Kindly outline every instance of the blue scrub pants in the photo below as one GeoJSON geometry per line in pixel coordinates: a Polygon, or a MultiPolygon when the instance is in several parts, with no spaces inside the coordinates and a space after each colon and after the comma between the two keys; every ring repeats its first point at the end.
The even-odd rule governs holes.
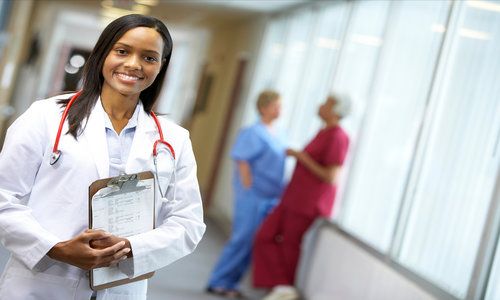
{"type": "Polygon", "coordinates": [[[256,232],[263,220],[267,216],[277,203],[278,198],[264,198],[258,195],[251,189],[245,190],[241,187],[236,186],[235,191],[236,195],[231,238],[225,245],[217,264],[215,266],[209,281],[208,286],[214,288],[223,288],[228,290],[237,289],[238,284],[251,263],[251,256],[254,238],[256,232]]]}

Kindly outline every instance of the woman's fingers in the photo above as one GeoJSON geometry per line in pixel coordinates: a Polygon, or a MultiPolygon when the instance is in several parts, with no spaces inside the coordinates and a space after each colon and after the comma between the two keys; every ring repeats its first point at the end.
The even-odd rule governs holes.
{"type": "Polygon", "coordinates": [[[127,254],[132,250],[129,248],[123,248],[112,255],[105,257],[103,257],[100,261],[100,263],[94,268],[113,266],[117,264],[121,261],[127,258],[127,254]]]}
{"type": "MultiPolygon", "coordinates": [[[[108,247],[114,244],[113,241],[114,240],[110,237],[106,237],[108,238],[96,239],[94,239],[89,241],[90,246],[95,249],[103,249],[108,247]]],[[[116,241],[115,242],[116,244],[116,241]]]]}
{"type": "Polygon", "coordinates": [[[121,259],[125,256],[126,258],[126,255],[132,250],[129,248],[124,248],[122,249],[113,255],[114,260],[121,259]]]}
{"type": "Polygon", "coordinates": [[[103,249],[95,250],[97,255],[101,257],[105,257],[114,255],[117,252],[122,249],[125,245],[125,241],[121,241],[109,247],[103,249]]]}
{"type": "Polygon", "coordinates": [[[126,259],[127,259],[127,255],[130,251],[130,248],[125,248],[121,250],[113,255],[113,260],[108,264],[111,266],[117,265],[120,262],[126,259]]]}
{"type": "Polygon", "coordinates": [[[103,239],[107,238],[111,236],[111,234],[102,230],[98,230],[88,229],[89,230],[85,230],[82,234],[82,238],[87,242],[91,241],[89,240],[94,240],[103,239]]]}
{"type": "Polygon", "coordinates": [[[111,234],[107,237],[98,239],[94,239],[90,241],[89,242],[90,246],[95,249],[103,249],[111,246],[123,240],[125,240],[124,239],[111,234]]]}

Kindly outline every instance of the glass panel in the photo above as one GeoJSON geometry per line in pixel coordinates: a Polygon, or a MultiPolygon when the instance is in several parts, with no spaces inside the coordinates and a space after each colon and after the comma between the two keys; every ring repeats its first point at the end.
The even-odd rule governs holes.
{"type": "Polygon", "coordinates": [[[286,41],[284,45],[281,63],[279,66],[279,72],[276,76],[276,81],[273,87],[281,93],[283,100],[282,115],[279,121],[284,125],[288,125],[293,116],[293,109],[296,104],[297,94],[302,84],[304,71],[309,60],[308,53],[308,44],[314,29],[317,16],[310,10],[305,10],[292,15],[289,18],[286,35],[286,41]]]}
{"type": "Polygon", "coordinates": [[[408,203],[412,204],[405,233],[402,242],[399,260],[405,265],[423,275],[458,297],[462,297],[466,294],[492,194],[493,186],[496,179],[499,162],[498,136],[500,128],[500,86],[497,81],[500,76],[500,15],[497,11],[471,6],[469,2],[456,2],[461,8],[458,14],[456,31],[450,33],[451,42],[446,64],[439,90],[433,102],[432,122],[426,130],[427,142],[417,165],[421,168],[410,188],[412,193],[408,203]]]}
{"type": "Polygon", "coordinates": [[[387,251],[391,243],[401,202],[412,163],[413,152],[416,144],[439,51],[443,37],[442,33],[431,31],[433,24],[444,24],[449,10],[449,3],[444,1],[406,1],[404,2],[392,2],[391,12],[386,40],[382,41],[380,36],[355,36],[356,42],[374,46],[384,43],[382,60],[377,73],[371,100],[366,109],[368,113],[363,125],[363,131],[356,150],[354,163],[349,176],[349,186],[345,193],[346,205],[342,223],[351,232],[383,252],[387,251]]]}
{"type": "Polygon", "coordinates": [[[320,118],[317,115],[319,104],[324,101],[329,90],[332,79],[333,71],[336,65],[338,59],[342,36],[345,29],[347,19],[348,5],[332,5],[315,12],[314,30],[310,34],[307,41],[308,47],[305,56],[306,58],[298,70],[301,76],[298,84],[291,82],[282,90],[288,90],[293,92],[292,104],[284,103],[293,108],[292,114],[287,120],[287,127],[289,131],[289,139],[291,144],[298,148],[302,148],[316,133],[321,124],[320,118]]]}
{"type": "Polygon", "coordinates": [[[244,125],[257,121],[258,115],[254,105],[259,93],[265,89],[267,89],[275,87],[280,65],[283,55],[285,39],[287,27],[287,19],[283,17],[274,20],[266,26],[266,31],[264,35],[255,73],[252,82],[252,86],[250,90],[243,120],[244,125]]]}
{"type": "MultiPolygon", "coordinates": [[[[283,103],[283,110],[279,122],[281,126],[287,128],[289,146],[300,148],[313,136],[320,125],[319,119],[316,115],[319,103],[323,101],[329,89],[333,73],[338,57],[341,40],[347,22],[348,10],[349,5],[345,3],[324,4],[316,8],[310,8],[299,11],[274,21],[267,27],[255,77],[255,81],[252,86],[249,99],[255,99],[260,91],[266,88],[276,89],[282,95],[283,103]]],[[[253,100],[252,103],[247,103],[244,120],[248,124],[257,118],[253,100]]],[[[294,161],[288,160],[287,175],[291,173],[294,161]]]]}
{"type": "MultiPolygon", "coordinates": [[[[360,37],[371,37],[372,40],[380,40],[386,24],[389,6],[389,1],[357,1],[354,2],[347,34],[342,50],[341,56],[334,80],[333,90],[337,92],[346,94],[350,96],[352,101],[352,111],[348,118],[342,120],[342,126],[348,132],[350,139],[350,152],[351,154],[356,152],[360,130],[365,113],[367,104],[370,98],[369,93],[371,86],[381,47],[378,45],[369,44],[360,42],[360,37]]],[[[352,155],[349,155],[342,171],[335,203],[335,212],[339,222],[343,221],[342,220],[341,214],[346,211],[342,209],[344,191],[349,175],[352,155]]]]}
{"type": "Polygon", "coordinates": [[[495,300],[500,299],[500,241],[497,245],[497,248],[495,256],[495,260],[491,270],[492,270],[485,299],[486,300],[495,300]]]}

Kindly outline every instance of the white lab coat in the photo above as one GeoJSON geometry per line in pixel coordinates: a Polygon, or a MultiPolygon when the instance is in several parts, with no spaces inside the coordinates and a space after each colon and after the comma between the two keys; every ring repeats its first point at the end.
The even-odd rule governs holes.
{"type": "MultiPolygon", "coordinates": [[[[56,165],[49,165],[51,153],[62,111],[55,98],[37,101],[9,127],[0,159],[0,241],[12,254],[0,281],[0,299],[42,299],[58,300],[79,299],[88,300],[92,293],[86,272],[76,267],[50,259],[46,254],[57,243],[74,237],[88,228],[88,185],[98,179],[109,177],[109,169],[107,143],[104,126],[104,111],[99,100],[96,104],[78,140],[67,134],[67,121],[58,147],[63,153],[56,165]]],[[[192,252],[200,240],[205,230],[200,193],[196,175],[196,164],[188,132],[166,119],[159,117],[165,139],[172,144],[176,154],[176,199],[172,200],[173,181],[169,180],[170,171],[160,167],[159,173],[165,183],[163,190],[168,189],[166,199],[162,199],[157,189],[156,196],[156,229],[129,238],[134,256],[119,266],[128,275],[134,277],[159,269],[192,252]]],[[[148,170],[154,171],[152,156],[153,143],[160,137],[153,119],[141,109],[126,168],[127,174],[148,170]]],[[[98,292],[98,299],[146,299],[147,281],[138,282],[98,292]]]]}

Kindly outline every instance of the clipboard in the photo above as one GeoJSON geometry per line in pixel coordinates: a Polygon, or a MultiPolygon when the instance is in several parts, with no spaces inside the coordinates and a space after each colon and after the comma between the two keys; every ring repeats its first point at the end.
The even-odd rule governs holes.
{"type": "MultiPolygon", "coordinates": [[[[103,229],[113,234],[124,237],[154,229],[155,227],[155,181],[152,171],[141,172],[141,173],[121,175],[116,177],[101,179],[94,182],[89,186],[89,229],[103,229]],[[135,224],[131,227],[139,227],[134,229],[139,232],[128,231],[125,227],[130,224],[135,224]],[[152,210],[150,218],[146,215],[152,210]]],[[[116,267],[106,267],[94,269],[89,271],[89,280],[91,289],[95,291],[129,283],[150,278],[154,275],[154,272],[147,273],[130,279],[116,267]]]]}

